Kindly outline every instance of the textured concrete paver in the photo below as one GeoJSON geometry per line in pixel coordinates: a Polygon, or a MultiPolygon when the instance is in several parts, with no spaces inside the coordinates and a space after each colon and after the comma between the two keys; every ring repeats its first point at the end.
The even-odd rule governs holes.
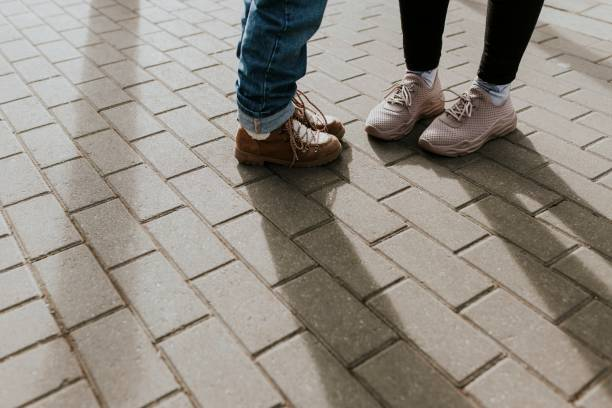
{"type": "MultiPolygon", "coordinates": [[[[320,109],[340,119],[346,127],[342,159],[325,167],[309,169],[240,166],[232,154],[237,128],[234,82],[243,3],[229,0],[0,0],[0,327],[0,407],[50,407],[348,407],[553,407],[608,408],[612,403],[612,343],[612,102],[612,3],[608,0],[547,0],[511,91],[520,116],[517,130],[467,157],[450,159],[424,154],[415,142],[428,123],[421,123],[401,142],[385,143],[366,136],[363,130],[366,115],[405,70],[397,1],[330,1],[322,26],[310,43],[308,73],[298,85],[320,109]]],[[[444,87],[462,93],[477,73],[485,31],[485,0],[452,0],[447,15],[439,74],[444,87]]]]}

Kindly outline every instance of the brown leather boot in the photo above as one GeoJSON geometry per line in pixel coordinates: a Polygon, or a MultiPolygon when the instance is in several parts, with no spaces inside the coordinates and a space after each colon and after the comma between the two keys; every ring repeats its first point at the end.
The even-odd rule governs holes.
{"type": "Polygon", "coordinates": [[[243,127],[239,129],[236,138],[235,156],[241,164],[256,165],[262,165],[267,162],[292,167],[311,167],[323,165],[335,160],[341,154],[342,146],[338,139],[333,135],[316,130],[304,124],[294,116],[286,122],[286,123],[263,140],[253,139],[243,127]]]}
{"type": "Polygon", "coordinates": [[[323,114],[319,108],[308,98],[306,94],[298,90],[293,99],[296,111],[296,117],[303,123],[311,127],[320,131],[334,135],[339,139],[342,139],[345,133],[345,129],[341,121],[335,117],[323,114]]]}

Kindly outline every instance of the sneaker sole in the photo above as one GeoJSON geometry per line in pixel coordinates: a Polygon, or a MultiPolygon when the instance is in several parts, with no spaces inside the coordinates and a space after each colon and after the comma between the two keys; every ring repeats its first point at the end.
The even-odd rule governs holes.
{"type": "Polygon", "coordinates": [[[438,116],[444,112],[445,108],[443,99],[439,103],[435,103],[431,106],[424,109],[415,121],[408,128],[396,133],[394,132],[389,134],[381,133],[375,128],[369,125],[366,125],[365,130],[368,135],[384,141],[396,141],[400,140],[410,133],[414,128],[414,127],[419,121],[434,118],[438,116]]]}
{"type": "Polygon", "coordinates": [[[276,164],[288,167],[303,168],[307,168],[321,166],[335,161],[340,155],[342,151],[341,145],[338,150],[332,154],[315,161],[307,162],[303,162],[297,161],[294,163],[270,157],[256,155],[242,151],[236,148],[235,151],[235,156],[239,163],[245,165],[258,166],[262,166],[266,163],[276,164]]]}
{"type": "Polygon", "coordinates": [[[505,136],[514,131],[517,127],[517,116],[515,112],[509,121],[502,120],[488,132],[484,134],[477,139],[469,143],[463,142],[450,146],[439,146],[433,145],[424,139],[420,139],[418,143],[421,148],[429,152],[446,157],[458,157],[467,155],[475,152],[488,142],[494,139],[505,136]]]}

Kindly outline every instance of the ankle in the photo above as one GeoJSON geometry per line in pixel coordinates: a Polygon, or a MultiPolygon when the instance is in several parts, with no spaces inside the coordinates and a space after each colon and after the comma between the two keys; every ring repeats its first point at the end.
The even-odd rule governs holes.
{"type": "Polygon", "coordinates": [[[473,84],[481,89],[486,92],[490,97],[492,103],[496,106],[500,106],[504,104],[510,95],[510,88],[511,84],[497,85],[484,81],[480,78],[476,78],[473,83],[473,84]]]}
{"type": "Polygon", "coordinates": [[[429,88],[432,88],[434,84],[437,74],[438,68],[433,68],[435,69],[424,71],[416,71],[408,69],[407,72],[410,73],[419,75],[429,88]]]}

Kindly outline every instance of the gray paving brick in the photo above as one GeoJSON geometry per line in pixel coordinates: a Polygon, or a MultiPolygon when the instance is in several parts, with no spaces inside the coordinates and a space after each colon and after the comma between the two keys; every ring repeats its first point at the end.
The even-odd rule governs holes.
{"type": "MultiPolygon", "coordinates": [[[[163,53],[157,50],[151,46],[147,44],[123,50],[123,53],[133,60],[139,65],[144,68],[155,65],[170,61],[170,59],[163,53]]],[[[139,26],[146,27],[142,23],[142,19],[137,19],[137,25],[139,26]]],[[[157,28],[156,26],[153,27],[157,28]]]]}
{"type": "Polygon", "coordinates": [[[401,331],[409,340],[413,342],[423,351],[439,366],[449,373],[456,382],[460,382],[466,379],[472,373],[492,360],[499,355],[500,349],[496,344],[441,303],[412,280],[408,280],[397,285],[390,290],[376,297],[369,302],[374,308],[401,331]],[[420,310],[425,313],[413,313],[414,310],[420,310]]]}
{"type": "Polygon", "coordinates": [[[0,45],[0,50],[4,55],[9,62],[16,62],[27,58],[31,58],[39,55],[39,53],[28,41],[20,39],[15,39],[15,41],[6,42],[0,45]]]}
{"type": "Polygon", "coordinates": [[[466,208],[462,212],[482,224],[489,229],[500,235],[533,254],[544,261],[550,261],[576,244],[573,240],[546,225],[539,220],[524,213],[496,197],[489,197],[479,202],[466,208]]]}
{"type": "Polygon", "coordinates": [[[51,195],[45,195],[18,204],[7,209],[7,213],[12,221],[16,231],[29,257],[37,257],[80,241],[80,236],[67,216],[55,198],[51,195]]]}
{"type": "Polygon", "coordinates": [[[155,66],[148,69],[149,72],[154,75],[173,91],[184,88],[196,85],[202,82],[202,80],[180,65],[174,62],[164,64],[155,66]]]}
{"type": "Polygon", "coordinates": [[[88,408],[95,408],[99,406],[92,391],[86,381],[78,381],[78,382],[67,387],[31,405],[33,408],[47,408],[60,407],[58,406],[69,408],[77,407],[88,408]]]}
{"type": "Polygon", "coordinates": [[[160,358],[143,331],[128,310],[125,309],[83,327],[72,333],[79,352],[100,391],[105,402],[110,405],[118,407],[139,406],[149,403],[178,387],[171,373],[160,358]],[[133,387],[136,382],[139,387],[133,387]],[[119,377],[123,381],[116,381],[119,377]],[[131,340],[126,342],[126,338],[131,340]]]}
{"type": "MultiPolygon", "coordinates": [[[[602,137],[601,133],[597,131],[568,120],[560,116],[547,111],[538,107],[533,107],[520,113],[519,118],[530,125],[580,146],[586,145],[602,137]]],[[[550,150],[538,150],[531,148],[544,155],[550,150]]]]}
{"type": "Polygon", "coordinates": [[[100,170],[102,174],[107,174],[121,170],[143,162],[132,149],[118,134],[111,130],[80,138],[77,142],[93,162],[100,170]]]}
{"type": "Polygon", "coordinates": [[[107,65],[101,68],[108,76],[116,81],[122,89],[131,86],[144,83],[155,79],[150,74],[131,61],[127,60],[107,65]]]}
{"type": "Polygon", "coordinates": [[[445,201],[455,208],[465,204],[485,194],[482,190],[467,180],[454,174],[445,168],[433,163],[425,157],[419,156],[413,156],[396,164],[392,168],[408,179],[414,184],[421,186],[422,188],[445,201]]]}
{"type": "Polygon", "coordinates": [[[305,76],[299,83],[307,89],[305,90],[314,89],[324,90],[325,96],[334,103],[354,97],[359,95],[360,92],[320,72],[314,72],[305,76]]]}
{"type": "Polygon", "coordinates": [[[149,113],[136,103],[130,103],[103,111],[103,115],[113,126],[116,131],[125,138],[130,141],[163,131],[164,129],[160,123],[149,113]]]}
{"type": "Polygon", "coordinates": [[[569,281],[540,264],[537,260],[513,245],[498,238],[492,238],[479,244],[462,254],[463,257],[510,290],[530,303],[554,321],[584,301],[590,296],[569,281]]]}
{"type": "Polygon", "coordinates": [[[546,158],[528,149],[523,148],[522,146],[511,143],[504,139],[498,139],[486,144],[479,152],[481,154],[494,161],[503,165],[520,174],[526,173],[542,165],[547,162],[546,158]]]}
{"type": "MultiPolygon", "coordinates": [[[[577,91],[565,96],[565,98],[569,100],[588,107],[589,108],[600,112],[605,114],[609,114],[612,109],[612,104],[609,99],[609,95],[605,95],[588,89],[581,89],[577,91]]],[[[612,73],[612,68],[605,67],[608,68],[612,73]]],[[[599,65],[600,67],[603,65],[599,65]]],[[[610,77],[612,78],[612,74],[610,77]]]]}
{"type": "Polygon", "coordinates": [[[195,285],[209,302],[216,311],[237,335],[251,353],[255,353],[296,331],[301,325],[283,304],[240,262],[234,262],[195,281],[195,285]]]}
{"type": "Polygon", "coordinates": [[[593,112],[588,115],[582,117],[576,120],[577,122],[594,129],[600,132],[605,135],[612,135],[612,119],[610,116],[597,112],[593,112]]]}
{"type": "Polygon", "coordinates": [[[223,136],[223,132],[209,122],[199,114],[192,107],[185,107],[161,114],[158,117],[178,136],[186,143],[190,146],[195,146],[218,138],[223,136]]]}
{"type": "Polygon", "coordinates": [[[51,78],[30,84],[30,85],[40,98],[46,107],[51,107],[56,106],[81,99],[81,95],[75,87],[67,80],[61,77],[51,78]]]}
{"type": "Polygon", "coordinates": [[[48,124],[53,122],[53,119],[36,98],[31,97],[4,104],[1,108],[7,119],[11,124],[13,128],[16,132],[21,132],[48,124]]]}
{"type": "Polygon", "coordinates": [[[163,181],[154,171],[144,165],[140,165],[114,174],[108,177],[107,180],[136,215],[139,220],[143,221],[182,205],[182,201],[178,197],[163,181]]]}
{"type": "Polygon", "coordinates": [[[40,167],[46,167],[81,156],[79,152],[64,131],[57,125],[53,124],[25,132],[21,134],[21,138],[29,150],[40,167]]]}
{"type": "Polygon", "coordinates": [[[570,102],[546,91],[529,86],[525,86],[513,92],[513,96],[516,96],[527,101],[531,104],[544,107],[549,110],[570,120],[590,112],[588,108],[570,102]]]}
{"type": "Polygon", "coordinates": [[[326,272],[319,268],[304,275],[276,289],[297,314],[313,332],[317,333],[340,357],[346,364],[350,364],[366,354],[375,350],[393,338],[395,334],[380,320],[330,277],[326,272]]]}
{"type": "Polygon", "coordinates": [[[607,364],[581,344],[574,340],[560,329],[537,314],[502,290],[498,290],[465,310],[464,314],[514,353],[521,359],[559,388],[566,397],[573,395],[598,374],[607,364]]]}
{"type": "Polygon", "coordinates": [[[251,206],[236,192],[209,168],[205,168],[173,179],[171,182],[199,213],[211,224],[215,225],[244,213],[250,210],[251,206]]]}
{"type": "Polygon", "coordinates": [[[84,58],[80,58],[59,63],[55,65],[64,75],[67,78],[74,84],[80,84],[89,81],[100,79],[104,77],[104,73],[97,68],[93,63],[84,58]]]}
{"type": "Polygon", "coordinates": [[[609,260],[589,249],[585,248],[581,248],[556,263],[553,267],[575,280],[602,298],[612,302],[612,282],[609,281],[609,277],[612,272],[612,261],[609,260]]]}
{"type": "Polygon", "coordinates": [[[12,236],[8,236],[0,239],[0,270],[5,270],[14,267],[23,263],[24,259],[22,254],[15,240],[12,236]]]}
{"type": "Polygon", "coordinates": [[[77,213],[74,217],[103,264],[107,267],[111,267],[143,254],[154,249],[152,242],[139,225],[118,200],[114,200],[77,213]]]}
{"type": "Polygon", "coordinates": [[[6,386],[0,387],[0,400],[8,406],[19,406],[44,395],[68,382],[73,381],[82,375],[77,361],[64,339],[58,339],[33,349],[0,363],[0,382],[6,386]]]}
{"type": "Polygon", "coordinates": [[[30,83],[36,81],[52,77],[59,74],[59,71],[43,57],[35,57],[30,59],[19,61],[14,64],[14,68],[19,72],[26,83],[30,83]]]}
{"type": "Polygon", "coordinates": [[[189,399],[186,395],[181,393],[174,396],[168,399],[164,400],[157,405],[157,407],[164,408],[192,408],[193,406],[189,399]]]}
{"type": "Polygon", "coordinates": [[[608,159],[608,160],[612,160],[612,138],[604,138],[604,139],[591,145],[587,148],[588,151],[596,153],[608,159]]]}
{"type": "Polygon", "coordinates": [[[206,54],[199,51],[193,47],[185,47],[178,49],[166,52],[166,54],[183,65],[191,71],[208,67],[217,64],[217,61],[212,58],[206,54]]]}
{"type": "Polygon", "coordinates": [[[93,45],[80,48],[80,51],[86,56],[92,60],[98,66],[112,63],[120,61],[125,59],[125,56],[115,49],[110,45],[106,43],[100,43],[102,44],[93,45]]]}
{"type": "Polygon", "coordinates": [[[224,65],[216,65],[195,72],[196,74],[206,82],[219,90],[223,94],[227,95],[236,92],[236,78],[237,66],[234,68],[229,68],[224,65]]]}
{"type": "Polygon", "coordinates": [[[382,242],[376,247],[397,263],[417,279],[422,282],[453,307],[459,306],[491,286],[491,281],[473,268],[454,256],[451,252],[445,249],[418,231],[411,229],[382,242]]]}
{"type": "Polygon", "coordinates": [[[181,276],[162,255],[156,252],[112,271],[111,274],[129,300],[130,303],[141,317],[155,339],[169,334],[179,328],[207,315],[209,310],[197,297],[190,288],[183,280],[181,276]]]}
{"type": "Polygon", "coordinates": [[[18,76],[13,74],[14,75],[8,75],[0,78],[0,104],[2,104],[26,97],[32,95],[27,86],[25,86],[18,76]]]}
{"type": "Polygon", "coordinates": [[[137,148],[153,165],[163,177],[169,178],[196,168],[204,166],[204,163],[200,160],[186,147],[167,131],[162,133],[148,137],[138,141],[134,144],[137,148]]]}
{"type": "Polygon", "coordinates": [[[50,295],[54,305],[58,312],[64,325],[69,328],[100,315],[123,304],[121,299],[106,276],[96,260],[88,249],[84,245],[76,247],[36,262],[35,266],[41,279],[50,295]]]}
{"type": "Polygon", "coordinates": [[[588,211],[570,202],[565,201],[559,205],[540,215],[539,218],[586,242],[594,248],[609,256],[612,256],[612,224],[588,211]]]}
{"type": "Polygon", "coordinates": [[[26,301],[40,295],[39,291],[28,267],[24,266],[0,274],[0,310],[6,309],[15,305],[26,301]]]}
{"type": "Polygon", "coordinates": [[[188,88],[178,92],[181,96],[187,100],[192,106],[203,114],[208,118],[219,116],[236,110],[236,105],[209,85],[199,85],[194,87],[188,88]]]}
{"type": "Polygon", "coordinates": [[[394,196],[384,202],[388,206],[412,223],[442,243],[450,249],[456,251],[485,236],[487,232],[476,224],[472,222],[426,193],[416,188],[412,188],[407,191],[394,196]]]}
{"type": "Polygon", "coordinates": [[[355,187],[349,184],[341,184],[325,187],[311,195],[314,199],[329,209],[334,215],[352,228],[370,242],[375,241],[405,226],[400,218],[388,210],[382,205],[355,188],[355,187]],[[366,219],[359,215],[364,213],[370,214],[366,219]]]}
{"type": "Polygon", "coordinates": [[[57,334],[59,329],[44,301],[40,300],[36,300],[13,309],[0,315],[0,328],[3,333],[13,333],[9,336],[4,336],[0,341],[0,359],[18,351],[57,334]]]}
{"type": "Polygon", "coordinates": [[[541,380],[536,377],[514,360],[506,359],[469,385],[465,390],[470,394],[484,407],[497,408],[528,406],[547,408],[569,408],[571,405],[553,391],[541,380]],[[519,388],[522,392],[514,392],[519,388]]]}
{"type": "Polygon", "coordinates": [[[583,408],[604,408],[608,406],[612,403],[612,394],[610,390],[612,389],[612,376],[608,376],[605,380],[594,387],[588,392],[578,401],[577,405],[583,408]]]}
{"type": "Polygon", "coordinates": [[[339,181],[339,177],[334,173],[324,167],[308,168],[288,168],[284,166],[278,166],[272,165],[271,167],[276,174],[297,188],[305,194],[308,194],[323,187],[324,186],[339,181]]]}
{"type": "Polygon", "coordinates": [[[98,111],[124,102],[130,101],[130,96],[123,91],[108,78],[104,78],[84,83],[78,86],[80,90],[89,100],[98,111]]]}
{"type": "Polygon", "coordinates": [[[552,204],[561,199],[558,195],[537,185],[531,181],[503,168],[491,161],[485,160],[480,160],[458,170],[458,172],[482,186],[493,193],[502,197],[514,204],[525,209],[532,214],[552,204]]]}
{"type": "Polygon", "coordinates": [[[343,81],[347,79],[355,77],[364,73],[363,70],[340,59],[328,53],[323,53],[319,55],[309,58],[309,65],[310,65],[327,74],[339,81],[343,81]]]}
{"type": "Polygon", "coordinates": [[[265,378],[217,319],[210,319],[186,330],[162,343],[163,349],[200,404],[214,406],[231,406],[270,407],[279,404],[282,400],[277,391],[269,384],[265,378]],[[236,387],[236,381],[240,382],[240,387],[236,387]]]}
{"type": "Polygon", "coordinates": [[[168,215],[152,221],[146,224],[147,228],[161,244],[171,257],[189,278],[193,278],[211,270],[233,259],[232,255],[206,226],[188,209],[182,209],[168,215]]]}
{"type": "Polygon", "coordinates": [[[362,378],[384,399],[388,406],[396,408],[409,406],[422,407],[472,407],[471,403],[462,395],[420,355],[401,340],[355,369],[358,376],[362,378]]]}
{"type": "Polygon", "coordinates": [[[163,85],[156,81],[155,81],[133,86],[126,91],[153,113],[156,114],[186,105],[183,101],[170,91],[163,85]]]}
{"type": "Polygon", "coordinates": [[[64,126],[70,135],[74,138],[106,129],[109,127],[102,117],[85,101],[79,101],[53,108],[51,111],[58,119],[60,123],[64,126]]]}
{"type": "Polygon", "coordinates": [[[240,255],[271,285],[278,283],[314,265],[314,263],[305,253],[283,234],[270,222],[257,213],[252,213],[231,221],[219,227],[219,232],[240,255]],[[248,237],[244,235],[244,231],[249,231],[248,237]]]}
{"type": "Polygon", "coordinates": [[[570,332],[601,353],[608,357],[612,356],[612,309],[598,301],[594,301],[562,323],[562,327],[570,332]]]}
{"type": "Polygon", "coordinates": [[[15,136],[9,128],[5,122],[0,122],[0,158],[3,158],[23,151],[17,140],[15,136]]]}
{"type": "Polygon", "coordinates": [[[591,182],[587,179],[569,170],[557,165],[553,164],[531,173],[530,177],[560,194],[569,198],[612,220],[612,208],[609,204],[612,199],[612,192],[599,184],[591,182]]]}

